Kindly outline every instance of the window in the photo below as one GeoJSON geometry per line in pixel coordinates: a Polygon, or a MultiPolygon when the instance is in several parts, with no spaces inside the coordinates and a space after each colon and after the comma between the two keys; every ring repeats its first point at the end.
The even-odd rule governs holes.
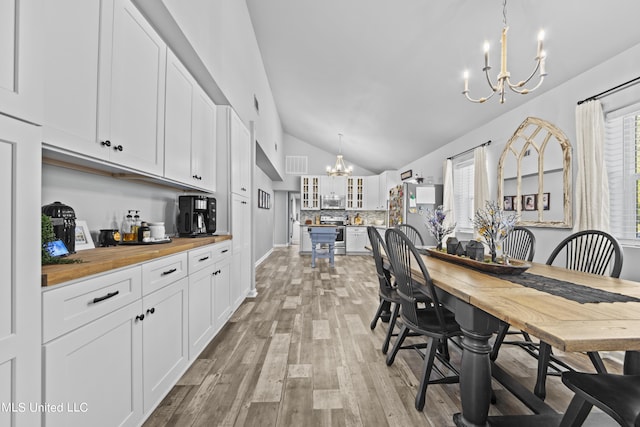
{"type": "Polygon", "coordinates": [[[609,183],[610,201],[610,228],[613,235],[622,240],[633,240],[640,239],[640,103],[630,107],[608,113],[605,118],[605,158],[609,183]]]}
{"type": "Polygon", "coordinates": [[[472,219],[474,215],[474,161],[473,156],[464,156],[466,157],[453,160],[453,179],[454,201],[454,214],[458,232],[473,232],[473,226],[472,219]]]}

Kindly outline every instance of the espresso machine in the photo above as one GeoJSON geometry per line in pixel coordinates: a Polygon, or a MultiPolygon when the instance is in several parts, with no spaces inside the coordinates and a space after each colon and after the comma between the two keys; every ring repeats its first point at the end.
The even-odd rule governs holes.
{"type": "Polygon", "coordinates": [[[75,253],[75,238],[76,218],[74,209],[58,201],[56,201],[48,205],[42,206],[42,213],[50,217],[54,233],[57,239],[61,239],[69,252],[70,253],[75,253]]]}
{"type": "Polygon", "coordinates": [[[201,196],[179,196],[178,232],[180,237],[193,237],[210,236],[214,234],[216,230],[216,198],[201,196]]]}

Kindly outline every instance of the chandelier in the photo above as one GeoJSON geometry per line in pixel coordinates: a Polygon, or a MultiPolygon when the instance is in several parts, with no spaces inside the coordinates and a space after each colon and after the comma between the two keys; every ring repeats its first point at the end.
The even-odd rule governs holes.
{"type": "Polygon", "coordinates": [[[326,171],[329,176],[351,176],[352,172],[352,166],[346,167],[341,151],[341,140],[343,135],[339,132],[339,153],[338,153],[335,165],[332,167],[327,165],[326,171]]]}
{"type": "Polygon", "coordinates": [[[497,82],[495,85],[491,80],[489,73],[491,67],[489,64],[489,43],[485,41],[484,48],[484,55],[485,65],[483,69],[492,92],[488,97],[483,97],[478,99],[474,99],[469,96],[468,81],[469,76],[468,71],[464,71],[464,89],[463,93],[469,101],[477,103],[482,103],[489,99],[496,93],[500,93],[500,103],[505,103],[505,90],[507,87],[516,93],[525,95],[537,89],[542,83],[546,75],[545,64],[546,54],[543,50],[543,44],[544,32],[541,30],[538,37],[537,54],[535,58],[535,67],[527,79],[514,84],[510,81],[510,74],[507,69],[507,33],[508,29],[506,15],[506,0],[504,0],[503,7],[503,26],[501,40],[501,65],[500,72],[497,77],[497,82]],[[536,86],[530,89],[523,88],[534,76],[538,70],[540,79],[536,86]]]}

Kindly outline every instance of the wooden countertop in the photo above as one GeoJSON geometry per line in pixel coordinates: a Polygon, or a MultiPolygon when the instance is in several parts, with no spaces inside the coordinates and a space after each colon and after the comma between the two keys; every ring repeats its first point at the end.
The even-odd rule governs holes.
{"type": "Polygon", "coordinates": [[[147,245],[121,245],[103,248],[102,247],[80,251],[67,257],[71,259],[82,259],[82,263],[47,265],[42,267],[42,278],[41,283],[43,287],[50,286],[119,268],[151,260],[176,253],[232,239],[231,235],[191,238],[172,238],[171,242],[167,243],[147,245]]]}

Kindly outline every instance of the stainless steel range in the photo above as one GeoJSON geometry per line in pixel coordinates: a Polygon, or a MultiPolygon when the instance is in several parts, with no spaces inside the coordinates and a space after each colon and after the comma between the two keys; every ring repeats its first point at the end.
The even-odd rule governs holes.
{"type": "Polygon", "coordinates": [[[346,255],[346,233],[345,218],[343,215],[339,216],[325,215],[321,215],[320,219],[320,223],[324,225],[336,225],[338,230],[334,250],[334,254],[339,255],[346,255]]]}

